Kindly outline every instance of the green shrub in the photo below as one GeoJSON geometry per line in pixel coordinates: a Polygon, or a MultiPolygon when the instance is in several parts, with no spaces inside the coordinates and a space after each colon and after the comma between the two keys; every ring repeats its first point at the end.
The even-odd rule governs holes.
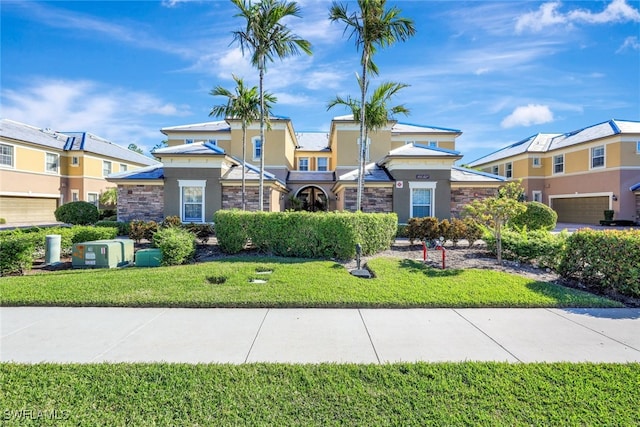
{"type": "Polygon", "coordinates": [[[71,202],[63,205],[57,208],[54,213],[56,220],[62,222],[74,225],[85,225],[92,224],[98,221],[99,217],[99,212],[96,206],[90,203],[82,201],[75,202],[71,202]]]}
{"type": "Polygon", "coordinates": [[[99,211],[99,220],[105,220],[109,221],[109,217],[110,218],[118,216],[115,209],[104,209],[99,211]]]}
{"type": "Polygon", "coordinates": [[[407,238],[408,236],[408,225],[406,224],[398,224],[397,227],[396,237],[399,238],[407,238]]]}
{"type": "MultiPolygon", "coordinates": [[[[519,231],[504,229],[501,234],[502,241],[503,258],[524,263],[530,263],[545,268],[557,269],[565,251],[567,237],[566,233],[553,234],[545,230],[537,230],[529,231],[525,228],[519,231]]],[[[496,255],[497,251],[495,237],[489,233],[485,237],[487,248],[492,254],[496,255]]]]}
{"type": "Polygon", "coordinates": [[[509,220],[509,226],[519,229],[527,228],[529,230],[552,230],[555,228],[557,221],[557,214],[554,210],[540,202],[526,202],[526,211],[509,220]]]}
{"type": "Polygon", "coordinates": [[[158,225],[155,221],[151,221],[147,222],[142,220],[134,220],[129,223],[129,229],[128,234],[129,238],[139,243],[143,239],[152,240],[153,236],[158,230],[158,225]]]}
{"type": "Polygon", "coordinates": [[[481,224],[475,220],[471,218],[467,217],[463,221],[465,225],[464,239],[466,239],[470,248],[475,244],[475,242],[483,238],[485,232],[481,224]]]}
{"type": "Polygon", "coordinates": [[[450,223],[451,227],[448,237],[452,242],[454,247],[457,247],[458,241],[465,238],[467,231],[467,227],[466,223],[462,220],[457,218],[453,218],[450,223]]]}
{"type": "Polygon", "coordinates": [[[210,238],[215,234],[215,230],[213,224],[202,224],[190,223],[183,226],[184,228],[194,234],[201,243],[206,244],[210,238]]]}
{"type": "Polygon", "coordinates": [[[11,274],[23,274],[25,270],[31,269],[33,260],[32,255],[34,251],[34,247],[31,239],[18,235],[0,239],[0,276],[5,276],[11,274]]]}
{"type": "Polygon", "coordinates": [[[364,255],[372,254],[390,247],[397,231],[397,216],[393,214],[375,214],[332,212],[319,212],[315,213],[290,211],[282,212],[246,212],[234,210],[230,211],[217,211],[214,217],[216,234],[220,248],[227,253],[238,253],[249,243],[262,252],[283,256],[315,258],[327,258],[350,259],[355,256],[355,244],[360,243],[364,255]]]}
{"type": "Polygon", "coordinates": [[[110,240],[115,239],[118,235],[118,227],[102,227],[80,226],[76,226],[71,229],[72,233],[71,239],[72,243],[79,243],[100,240],[110,240]]]}
{"type": "Polygon", "coordinates": [[[567,247],[559,267],[559,272],[564,278],[578,280],[588,287],[597,291],[613,290],[625,295],[636,297],[640,297],[640,230],[611,230],[597,231],[586,229],[573,233],[567,240],[567,247]]]}
{"type": "Polygon", "coordinates": [[[104,220],[96,222],[95,227],[116,227],[118,230],[118,236],[125,236],[129,234],[130,228],[130,222],[115,221],[107,220],[104,220]]]}
{"type": "Polygon", "coordinates": [[[169,217],[165,217],[163,221],[161,222],[160,226],[165,228],[168,227],[179,227],[183,224],[179,216],[167,216],[169,217]]]}
{"type": "Polygon", "coordinates": [[[162,254],[162,265],[179,265],[184,264],[192,260],[195,254],[195,236],[190,232],[181,228],[175,227],[169,227],[158,230],[153,236],[153,245],[161,250],[162,254]]]}
{"type": "Polygon", "coordinates": [[[413,245],[414,240],[419,240],[425,242],[430,242],[440,237],[441,237],[438,218],[433,217],[421,217],[417,218],[410,218],[408,222],[407,232],[410,244],[413,245]]]}

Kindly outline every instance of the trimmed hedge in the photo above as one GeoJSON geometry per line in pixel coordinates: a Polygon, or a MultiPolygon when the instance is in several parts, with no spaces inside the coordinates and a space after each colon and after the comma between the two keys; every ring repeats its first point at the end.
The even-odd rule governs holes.
{"type": "Polygon", "coordinates": [[[195,235],[188,231],[179,227],[175,227],[171,226],[160,229],[153,236],[153,245],[161,249],[162,255],[162,265],[168,266],[173,265],[179,265],[184,264],[192,260],[195,254],[195,235]]]}
{"type": "Polygon", "coordinates": [[[533,201],[526,203],[526,211],[511,219],[508,224],[510,226],[519,229],[527,228],[529,230],[552,230],[555,228],[557,221],[557,214],[554,210],[542,203],[533,201]]]}
{"type": "MultiPolygon", "coordinates": [[[[526,228],[520,231],[505,229],[501,232],[502,246],[502,255],[504,259],[537,265],[537,266],[557,270],[559,264],[565,253],[566,242],[568,234],[566,232],[555,234],[545,230],[538,230],[528,231],[526,228]]],[[[487,245],[487,249],[494,255],[497,253],[496,240],[492,233],[487,233],[484,238],[487,245]]]]}
{"type": "Polygon", "coordinates": [[[219,210],[214,217],[216,234],[221,250],[226,253],[238,253],[250,242],[252,246],[263,252],[280,256],[310,258],[324,258],[353,259],[356,254],[355,246],[359,243],[362,247],[362,255],[369,255],[390,248],[397,231],[397,214],[327,212],[317,213],[303,212],[246,212],[235,210],[219,210]]]}
{"type": "Polygon", "coordinates": [[[113,227],[117,228],[119,236],[126,236],[129,234],[130,226],[129,222],[116,221],[106,220],[102,220],[95,223],[95,227],[113,227]]]}
{"type": "Polygon", "coordinates": [[[92,224],[98,221],[99,217],[99,211],[97,207],[91,203],[82,201],[75,201],[77,202],[72,202],[62,205],[55,210],[54,214],[57,221],[75,225],[83,225],[92,224]]]}
{"type": "Polygon", "coordinates": [[[624,295],[635,297],[640,297],[640,230],[609,230],[597,231],[585,229],[573,233],[567,240],[567,247],[559,267],[559,273],[565,278],[577,280],[591,289],[598,291],[614,290],[624,295]]]}
{"type": "Polygon", "coordinates": [[[4,276],[12,274],[23,274],[25,270],[31,270],[33,260],[32,255],[34,251],[34,246],[31,240],[22,236],[16,235],[0,240],[0,276],[4,276]]]}

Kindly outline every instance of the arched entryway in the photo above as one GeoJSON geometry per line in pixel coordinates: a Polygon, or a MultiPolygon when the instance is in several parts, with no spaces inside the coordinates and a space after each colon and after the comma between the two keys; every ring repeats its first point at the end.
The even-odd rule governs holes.
{"type": "Polygon", "coordinates": [[[300,209],[312,212],[324,211],[328,211],[328,198],[326,193],[321,188],[314,186],[307,186],[300,189],[294,196],[300,201],[300,209]]]}

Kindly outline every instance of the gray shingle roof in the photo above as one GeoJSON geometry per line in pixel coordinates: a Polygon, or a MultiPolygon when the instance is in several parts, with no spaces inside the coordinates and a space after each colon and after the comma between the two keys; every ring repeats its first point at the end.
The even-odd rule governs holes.
{"type": "MultiPolygon", "coordinates": [[[[365,177],[364,175],[365,182],[390,182],[393,180],[384,169],[379,166],[375,163],[371,163],[365,166],[365,177]]],[[[338,179],[340,181],[354,181],[358,179],[358,169],[354,170],[339,176],[338,179]]]]}
{"type": "Polygon", "coordinates": [[[22,123],[7,119],[0,119],[0,136],[20,141],[25,141],[34,144],[59,150],[63,150],[68,137],[68,136],[49,130],[44,130],[22,123]]]}
{"type": "Polygon", "coordinates": [[[201,141],[190,144],[185,144],[157,149],[153,152],[158,158],[168,154],[173,155],[177,154],[180,155],[224,155],[225,151],[221,148],[208,142],[201,141]]]}
{"type": "Polygon", "coordinates": [[[484,164],[521,154],[527,152],[546,152],[553,138],[559,135],[557,134],[543,134],[539,133],[517,142],[473,161],[468,164],[469,166],[474,167],[481,164],[484,164]]]}
{"type": "MultiPolygon", "coordinates": [[[[221,177],[221,180],[242,180],[242,170],[239,165],[231,168],[221,177]]],[[[247,163],[245,166],[245,180],[252,181],[258,181],[260,176],[260,170],[256,167],[247,163]]],[[[280,180],[273,174],[265,171],[264,174],[264,180],[276,181],[286,187],[286,183],[280,180]]],[[[234,160],[238,160],[240,164],[241,163],[239,160],[234,158],[234,160]]]]}
{"type": "Polygon", "coordinates": [[[457,166],[453,166],[451,170],[451,182],[493,182],[498,183],[506,181],[506,178],[501,176],[482,172],[457,166]]]}
{"type": "Polygon", "coordinates": [[[81,150],[86,152],[93,153],[138,164],[147,165],[154,165],[159,162],[153,159],[141,154],[118,145],[88,132],[62,132],[69,137],[65,145],[65,150],[81,150]]]}
{"type": "Polygon", "coordinates": [[[296,134],[298,145],[297,151],[329,151],[328,144],[329,146],[329,137],[328,133],[324,132],[302,132],[296,134]]]}
{"type": "Polygon", "coordinates": [[[216,121],[200,123],[184,125],[169,127],[162,128],[161,131],[162,133],[166,133],[166,131],[226,131],[230,130],[230,125],[226,121],[222,120],[223,121],[216,121]]]}
{"type": "Polygon", "coordinates": [[[115,179],[138,180],[160,180],[164,178],[163,165],[158,163],[158,164],[148,166],[131,171],[123,172],[109,175],[107,180],[115,179]]]}
{"type": "Polygon", "coordinates": [[[461,134],[462,132],[456,129],[451,129],[445,128],[426,125],[410,124],[408,123],[398,122],[393,125],[391,129],[392,133],[400,134],[405,133],[436,133],[461,134]]]}

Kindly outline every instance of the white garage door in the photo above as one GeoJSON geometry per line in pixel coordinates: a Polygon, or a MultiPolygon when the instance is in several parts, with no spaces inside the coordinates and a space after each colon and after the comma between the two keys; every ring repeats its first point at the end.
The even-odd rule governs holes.
{"type": "Polygon", "coordinates": [[[54,212],[58,205],[58,199],[50,198],[37,198],[0,196],[0,218],[4,218],[8,224],[14,223],[37,222],[46,222],[50,221],[55,222],[54,212]]]}

